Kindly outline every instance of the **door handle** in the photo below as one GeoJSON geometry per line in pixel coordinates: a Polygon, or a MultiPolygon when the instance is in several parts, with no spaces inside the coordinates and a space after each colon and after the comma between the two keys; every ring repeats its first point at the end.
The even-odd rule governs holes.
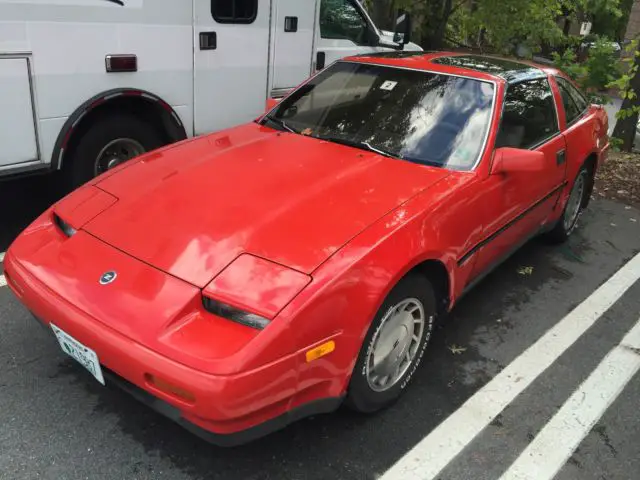
{"type": "Polygon", "coordinates": [[[558,151],[556,155],[557,165],[561,165],[565,163],[566,161],[566,152],[563,148],[563,150],[558,151]]]}
{"type": "Polygon", "coordinates": [[[201,32],[199,36],[200,44],[200,50],[213,50],[217,49],[217,36],[216,32],[201,32]]]}
{"type": "Polygon", "coordinates": [[[316,70],[321,70],[325,68],[326,56],[325,52],[319,52],[321,51],[317,52],[316,65],[316,70]]]}

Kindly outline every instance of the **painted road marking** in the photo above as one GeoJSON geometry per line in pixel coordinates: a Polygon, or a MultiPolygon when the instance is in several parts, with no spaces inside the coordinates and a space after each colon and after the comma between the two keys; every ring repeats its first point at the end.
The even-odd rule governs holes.
{"type": "MultiPolygon", "coordinates": [[[[0,274],[0,288],[5,287],[7,284],[5,276],[2,274],[0,274]]],[[[5,255],[5,252],[0,252],[0,263],[2,263],[4,259],[5,255]]]]}
{"type": "Polygon", "coordinates": [[[586,436],[632,378],[640,369],[640,319],[624,338],[621,343],[612,349],[598,366],[546,425],[501,478],[501,480],[549,480],[553,479],[586,436]]]}
{"type": "Polygon", "coordinates": [[[447,465],[508,405],[599,319],[602,314],[609,308],[640,278],[640,253],[619,270],[608,280],[511,363],[417,444],[382,476],[380,480],[432,480],[447,465]]]}

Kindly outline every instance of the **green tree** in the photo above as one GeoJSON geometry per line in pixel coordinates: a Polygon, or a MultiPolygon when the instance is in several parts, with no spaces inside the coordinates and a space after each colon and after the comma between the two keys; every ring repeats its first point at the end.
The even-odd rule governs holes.
{"type": "Polygon", "coordinates": [[[633,148],[640,109],[640,98],[637,96],[640,91],[640,51],[638,51],[638,41],[634,40],[627,48],[628,55],[623,60],[627,66],[627,71],[617,80],[612,82],[610,86],[618,88],[620,96],[623,100],[620,110],[616,114],[617,121],[613,133],[613,137],[617,142],[622,151],[630,152],[633,148]]]}
{"type": "Polygon", "coordinates": [[[533,52],[540,50],[543,45],[559,46],[566,45],[567,39],[559,19],[569,17],[577,21],[578,13],[589,18],[608,19],[619,19],[622,15],[620,8],[620,0],[422,0],[365,0],[365,4],[378,25],[392,28],[392,19],[397,8],[405,8],[413,14],[417,41],[426,49],[440,49],[452,41],[475,47],[483,48],[487,47],[503,53],[513,53],[519,47],[525,47],[533,52]]]}

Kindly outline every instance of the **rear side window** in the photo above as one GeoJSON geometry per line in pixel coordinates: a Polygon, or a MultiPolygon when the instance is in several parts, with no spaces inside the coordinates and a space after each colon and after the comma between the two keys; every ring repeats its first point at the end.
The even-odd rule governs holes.
{"type": "Polygon", "coordinates": [[[567,92],[574,102],[581,115],[587,108],[589,103],[581,92],[565,79],[560,77],[556,77],[559,87],[564,88],[567,92]]]}
{"type": "Polygon", "coordinates": [[[252,23],[256,19],[258,6],[258,0],[212,0],[211,5],[211,10],[214,20],[219,23],[238,23],[247,24],[252,23]]]}
{"type": "Polygon", "coordinates": [[[509,86],[506,93],[501,124],[497,140],[497,147],[510,147],[528,149],[535,148],[559,132],[557,118],[553,96],[549,83],[546,78],[517,83],[509,86]]]}
{"type": "Polygon", "coordinates": [[[565,82],[558,81],[558,85],[561,95],[566,117],[567,124],[569,124],[576,120],[581,114],[580,110],[571,96],[568,89],[564,83],[565,82]]]}

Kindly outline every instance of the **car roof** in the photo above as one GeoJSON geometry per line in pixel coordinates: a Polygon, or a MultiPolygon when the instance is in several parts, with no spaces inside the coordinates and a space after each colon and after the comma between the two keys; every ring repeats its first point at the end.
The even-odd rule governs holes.
{"type": "Polygon", "coordinates": [[[419,70],[432,71],[477,78],[482,80],[501,81],[511,84],[530,79],[543,78],[550,74],[559,74],[556,69],[526,61],[510,59],[493,56],[451,52],[398,51],[380,53],[366,54],[348,57],[344,60],[379,64],[403,68],[409,68],[419,70]]]}

